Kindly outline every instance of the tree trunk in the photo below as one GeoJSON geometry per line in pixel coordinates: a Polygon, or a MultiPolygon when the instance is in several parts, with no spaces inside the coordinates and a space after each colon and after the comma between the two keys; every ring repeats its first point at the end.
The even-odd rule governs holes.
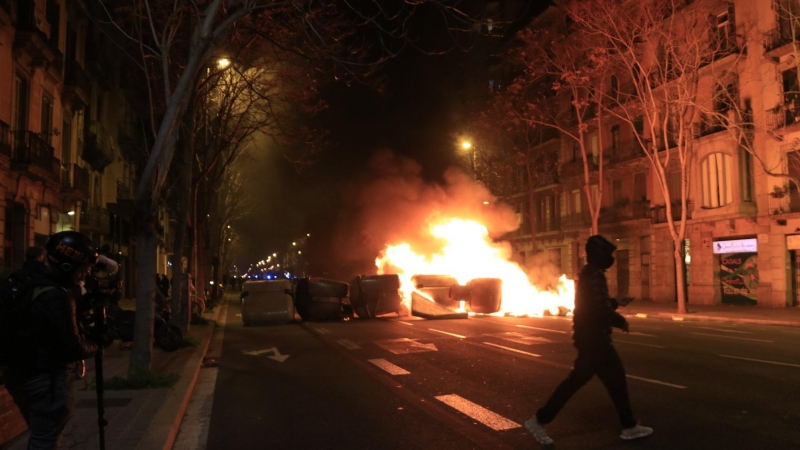
{"type": "Polygon", "coordinates": [[[682,251],[683,240],[681,239],[674,242],[674,253],[676,272],[676,282],[677,304],[677,312],[684,315],[687,311],[686,305],[685,276],[684,258],[682,251]]]}
{"type": "Polygon", "coordinates": [[[156,270],[157,237],[154,228],[155,218],[152,213],[140,218],[140,222],[136,245],[137,253],[136,302],[134,336],[132,347],[128,375],[132,375],[144,371],[149,371],[152,357],[153,334],[154,322],[154,293],[155,288],[154,277],[156,270]]]}
{"type": "Polygon", "coordinates": [[[183,251],[186,234],[190,198],[192,166],[191,161],[191,137],[188,132],[181,149],[181,161],[183,169],[179,186],[176,212],[177,218],[177,224],[173,250],[172,311],[173,309],[172,322],[179,327],[184,334],[188,332],[191,312],[191,307],[188,295],[182,290],[183,264],[183,251]]]}

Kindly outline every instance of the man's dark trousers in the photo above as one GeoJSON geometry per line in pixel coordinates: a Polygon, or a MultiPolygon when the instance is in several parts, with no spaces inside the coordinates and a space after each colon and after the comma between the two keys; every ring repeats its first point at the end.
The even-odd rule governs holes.
{"type": "Polygon", "coordinates": [[[596,374],[606,388],[618,412],[620,421],[623,428],[629,428],[634,426],[638,423],[633,416],[628,393],[624,367],[613,345],[609,344],[576,345],[578,352],[573,369],[568,376],[558,387],[544,406],[537,411],[536,416],[539,423],[544,424],[550,423],[571,397],[596,374]]]}
{"type": "Polygon", "coordinates": [[[58,448],[61,434],[74,410],[74,398],[71,392],[71,374],[66,370],[50,374],[41,374],[29,376],[16,376],[12,373],[6,380],[6,386],[19,409],[29,428],[29,443],[28,450],[53,450],[58,448]]]}

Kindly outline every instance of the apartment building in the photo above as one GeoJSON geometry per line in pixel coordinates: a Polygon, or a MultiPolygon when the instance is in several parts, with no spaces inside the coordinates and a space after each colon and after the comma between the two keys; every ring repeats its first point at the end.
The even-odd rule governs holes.
{"type": "MultiPolygon", "coordinates": [[[[722,304],[791,307],[800,304],[800,192],[786,176],[800,178],[800,91],[798,83],[796,46],[800,21],[800,3],[796,0],[737,0],[702,4],[712,25],[710,39],[722,39],[721,51],[701,74],[696,102],[747,128],[747,143],[736,139],[729,126],[701,117],[691,129],[692,159],[690,166],[686,237],[680,249],[686,264],[676,268],[663,191],[635,134],[646,134],[646,123],[604,120],[602,130],[591,124],[584,137],[592,169],[589,188],[602,207],[599,219],[599,231],[617,244],[616,265],[607,274],[612,295],[625,295],[665,302],[676,301],[676,270],[685,270],[685,289],[689,304],[722,304]],[[603,193],[600,199],[598,184],[599,142],[603,142],[603,193]],[[719,90],[723,90],[736,100],[736,108],[720,100],[719,90]]],[[[552,184],[535,188],[532,219],[538,221],[535,240],[526,226],[508,237],[518,259],[530,265],[541,263],[541,255],[572,277],[583,262],[583,246],[590,231],[582,155],[572,139],[557,135],[539,145],[559,153],[559,172],[552,184]]],[[[554,5],[529,26],[567,26],[569,20],[560,7],[554,5]]],[[[602,83],[614,96],[631,90],[623,75],[610,73],[602,83]]],[[[680,199],[680,171],[667,170],[666,183],[671,199],[680,199]]],[[[520,194],[506,198],[521,212],[530,210],[526,183],[520,183],[520,194]]],[[[686,1],[686,8],[698,7],[698,2],[686,1]]],[[[680,219],[679,201],[672,217],[680,219]]],[[[571,99],[559,99],[568,106],[571,99]]]]}

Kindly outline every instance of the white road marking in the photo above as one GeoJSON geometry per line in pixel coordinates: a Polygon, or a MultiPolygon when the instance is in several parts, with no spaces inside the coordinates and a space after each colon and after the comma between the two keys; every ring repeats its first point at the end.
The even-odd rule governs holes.
{"type": "Polygon", "coordinates": [[[397,339],[393,339],[374,341],[375,344],[395,354],[404,354],[425,352],[434,351],[438,351],[434,343],[427,344],[418,342],[416,339],[402,338],[397,339]]]}
{"type": "Polygon", "coordinates": [[[330,334],[330,332],[328,329],[321,327],[309,327],[313,330],[321,334],[330,334]]]}
{"type": "Polygon", "coordinates": [[[648,316],[648,314],[642,313],[639,313],[635,314],[635,317],[642,318],[647,318],[648,316]]]}
{"type": "Polygon", "coordinates": [[[454,394],[449,395],[445,395],[434,397],[471,418],[478,421],[491,428],[498,431],[519,428],[521,425],[503,417],[483,407],[454,394]]]}
{"type": "Polygon", "coordinates": [[[394,321],[394,322],[410,326],[414,326],[413,324],[406,321],[396,320],[398,321],[394,321]]]}
{"type": "Polygon", "coordinates": [[[709,327],[696,327],[696,328],[709,330],[716,331],[732,333],[749,334],[754,334],[751,332],[726,329],[713,328],[709,327]]]}
{"type": "Polygon", "coordinates": [[[655,335],[638,332],[632,331],[634,332],[628,332],[627,334],[634,336],[657,337],[656,335],[655,335]]]}
{"type": "Polygon", "coordinates": [[[456,337],[461,339],[465,339],[467,337],[462,335],[461,335],[444,331],[436,329],[430,328],[428,328],[429,330],[440,333],[456,337]]]}
{"type": "Polygon", "coordinates": [[[684,317],[678,316],[672,316],[672,320],[675,321],[683,321],[685,320],[684,317]]]}
{"type": "Polygon", "coordinates": [[[568,332],[566,331],[549,329],[545,328],[541,328],[530,326],[518,324],[516,326],[521,328],[525,328],[543,331],[553,332],[554,333],[567,334],[568,332]]]}
{"type": "Polygon", "coordinates": [[[273,357],[272,355],[267,357],[269,358],[282,363],[291,355],[282,355],[276,347],[271,347],[273,348],[246,352],[242,352],[248,355],[257,356],[266,353],[274,353],[273,357]]]}
{"type": "Polygon", "coordinates": [[[637,323],[636,326],[636,328],[652,329],[657,330],[662,330],[662,328],[658,327],[649,326],[645,325],[641,325],[637,323]]]}
{"type": "Polygon", "coordinates": [[[690,334],[715,337],[730,339],[744,340],[749,341],[769,343],[775,342],[771,340],[765,340],[749,338],[745,338],[730,336],[711,334],[704,333],[690,332],[690,334]]]}
{"type": "Polygon", "coordinates": [[[664,346],[649,344],[641,343],[629,341],[624,340],[614,339],[614,342],[618,342],[635,345],[651,347],[656,348],[667,348],[664,346]]]}
{"type": "Polygon", "coordinates": [[[361,347],[353,342],[349,340],[345,339],[341,339],[337,341],[337,342],[345,348],[350,350],[361,349],[361,347]]]}
{"type": "Polygon", "coordinates": [[[719,355],[720,357],[727,358],[757,362],[784,366],[795,367],[800,368],[800,365],[780,362],[749,358],[741,357],[726,355],[719,355]]]}
{"type": "Polygon", "coordinates": [[[541,357],[541,355],[523,351],[510,347],[508,347],[488,342],[483,342],[483,344],[499,348],[510,351],[535,357],[541,357]]]}
{"type": "Polygon", "coordinates": [[[395,365],[384,359],[370,359],[368,361],[392,375],[406,375],[410,374],[410,372],[400,367],[395,365]]]}
{"type": "Polygon", "coordinates": [[[651,379],[625,374],[629,378],[638,380],[652,383],[666,386],[681,389],[686,389],[687,387],[685,386],[669,383],[651,379]]]}

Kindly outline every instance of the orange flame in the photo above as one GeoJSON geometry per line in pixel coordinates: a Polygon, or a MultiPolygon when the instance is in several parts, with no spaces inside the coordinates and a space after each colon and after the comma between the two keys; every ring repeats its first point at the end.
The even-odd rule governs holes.
{"type": "Polygon", "coordinates": [[[502,280],[502,302],[499,314],[508,314],[518,316],[541,316],[547,311],[557,315],[560,306],[570,311],[574,308],[574,282],[561,275],[556,291],[543,291],[532,285],[523,269],[516,263],[509,260],[511,251],[508,243],[496,243],[492,241],[485,226],[472,220],[448,219],[431,224],[429,230],[431,235],[446,242],[441,251],[427,256],[415,252],[407,242],[388,246],[376,260],[379,274],[388,273],[398,273],[406,305],[410,308],[411,293],[415,288],[411,280],[414,275],[423,274],[453,276],[462,286],[476,278],[498,278],[502,280]]]}

